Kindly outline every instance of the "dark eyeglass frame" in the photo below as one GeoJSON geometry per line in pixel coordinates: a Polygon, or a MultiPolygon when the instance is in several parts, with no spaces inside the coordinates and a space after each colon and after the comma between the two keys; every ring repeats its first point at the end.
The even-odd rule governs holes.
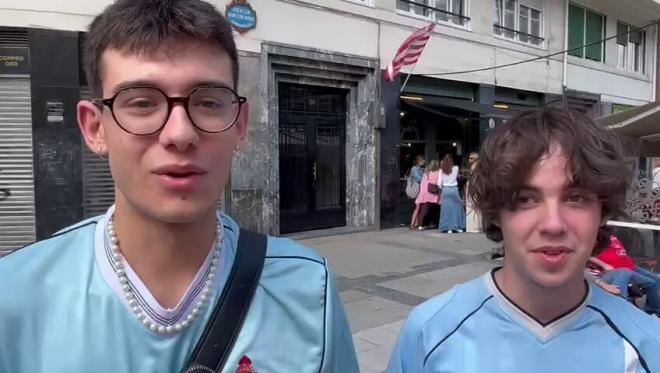
{"type": "Polygon", "coordinates": [[[102,110],[102,106],[107,106],[110,110],[114,120],[123,131],[136,136],[149,136],[158,133],[164,128],[168,121],[175,104],[181,103],[192,125],[198,130],[207,133],[221,133],[230,129],[236,122],[241,112],[243,104],[247,103],[247,98],[239,95],[231,88],[224,86],[202,86],[196,87],[186,96],[178,96],[172,97],[168,95],[161,89],[153,86],[135,86],[122,88],[111,97],[106,99],[100,98],[95,98],[90,101],[102,110]],[[115,101],[120,94],[125,91],[132,89],[152,89],[161,93],[166,98],[168,106],[167,113],[161,126],[154,131],[146,134],[134,133],[125,128],[116,117],[113,106],[115,101]],[[195,122],[191,115],[188,107],[191,96],[199,90],[210,88],[219,88],[228,90],[233,94],[235,99],[232,103],[237,102],[239,106],[235,116],[229,125],[219,131],[209,131],[199,127],[195,122]]]}

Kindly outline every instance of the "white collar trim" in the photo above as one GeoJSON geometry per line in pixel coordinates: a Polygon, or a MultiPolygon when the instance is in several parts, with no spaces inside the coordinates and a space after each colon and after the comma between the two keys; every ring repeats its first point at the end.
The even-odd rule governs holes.
{"type": "MultiPolygon", "coordinates": [[[[158,302],[127,261],[124,261],[126,275],[138,301],[149,318],[160,325],[171,325],[184,320],[192,311],[201,296],[201,290],[204,286],[212,258],[213,250],[211,250],[178,304],[173,308],[165,308],[158,302]]],[[[108,254],[106,245],[107,241],[107,223],[114,213],[114,205],[109,208],[105,216],[99,220],[95,230],[95,257],[97,265],[104,279],[129,312],[133,312],[126,299],[123,290],[108,254]]],[[[229,266],[227,240],[221,239],[221,251],[219,261],[218,271],[214,279],[209,298],[214,299],[213,294],[217,294],[221,287],[221,280],[230,269],[229,266]]],[[[223,226],[223,237],[225,237],[223,226]]]]}
{"type": "Polygon", "coordinates": [[[589,303],[592,294],[591,287],[587,285],[587,294],[582,302],[573,310],[569,313],[557,319],[546,325],[543,325],[529,315],[508,299],[495,284],[492,271],[485,274],[484,278],[487,287],[504,311],[511,317],[519,322],[540,340],[544,343],[550,340],[565,330],[571,325],[576,322],[581,315],[581,313],[589,303]]]}

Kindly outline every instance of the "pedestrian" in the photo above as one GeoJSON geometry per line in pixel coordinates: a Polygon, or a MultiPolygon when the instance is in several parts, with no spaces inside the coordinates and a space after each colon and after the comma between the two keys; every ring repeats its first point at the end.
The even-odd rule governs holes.
{"type": "Polygon", "coordinates": [[[465,207],[459,193],[458,182],[459,167],[455,165],[451,154],[446,154],[442,159],[440,166],[442,171],[440,175],[442,192],[441,195],[441,206],[439,226],[439,230],[444,233],[452,233],[456,232],[461,233],[465,230],[465,207]]]}
{"type": "Polygon", "coordinates": [[[415,202],[417,197],[419,194],[421,187],[425,162],[425,158],[421,155],[417,155],[415,158],[415,164],[411,168],[408,176],[406,192],[409,198],[413,199],[413,212],[411,217],[410,228],[414,230],[418,228],[419,222],[418,224],[419,206],[415,202]]]}
{"type": "Polygon", "coordinates": [[[648,313],[654,314],[660,316],[660,276],[650,271],[636,265],[634,261],[628,254],[625,248],[619,239],[614,235],[610,235],[610,244],[598,255],[590,258],[589,261],[599,267],[604,271],[601,275],[602,281],[615,286],[620,289],[620,294],[624,299],[628,299],[628,288],[631,282],[639,287],[641,291],[646,297],[645,308],[648,313]]]}
{"type": "Polygon", "coordinates": [[[606,221],[623,213],[628,171],[619,138],[578,111],[547,107],[526,112],[495,128],[483,143],[478,164],[472,177],[470,193],[482,215],[486,234],[492,240],[504,242],[504,264],[469,282],[459,285],[413,309],[404,325],[390,361],[389,372],[466,373],[534,372],[543,373],[588,371],[601,373],[630,372],[660,372],[660,322],[619,297],[612,295],[585,279],[585,267],[590,256],[608,245],[606,221]]]}
{"type": "Polygon", "coordinates": [[[417,211],[419,211],[417,220],[419,232],[425,230],[425,219],[430,211],[439,204],[439,199],[440,190],[439,183],[439,162],[433,159],[425,169],[420,186],[420,191],[415,201],[417,211]]]}
{"type": "MultiPolygon", "coordinates": [[[[469,191],[470,185],[468,180],[466,187],[465,199],[466,213],[466,232],[473,233],[478,233],[482,231],[481,222],[481,214],[475,209],[474,204],[469,196],[469,191]]],[[[468,174],[471,176],[474,172],[478,163],[479,156],[478,152],[471,152],[468,159],[469,163],[469,167],[468,174]]]]}
{"type": "Polygon", "coordinates": [[[229,179],[233,156],[247,140],[249,108],[245,98],[236,94],[239,72],[237,51],[229,22],[210,4],[199,0],[117,0],[91,22],[84,46],[85,69],[95,99],[78,103],[77,115],[83,138],[92,152],[109,159],[116,190],[115,203],[104,215],[83,221],[0,259],[0,372],[92,372],[96,373],[209,371],[310,372],[358,372],[349,326],[328,265],[318,254],[288,239],[272,238],[244,231],[231,218],[215,209],[229,179]]]}

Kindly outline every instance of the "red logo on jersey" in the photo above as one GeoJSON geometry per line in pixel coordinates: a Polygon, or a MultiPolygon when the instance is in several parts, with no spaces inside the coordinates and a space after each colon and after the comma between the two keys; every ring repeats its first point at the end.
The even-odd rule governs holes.
{"type": "Polygon", "coordinates": [[[250,359],[247,355],[244,355],[239,362],[239,365],[236,371],[236,373],[257,373],[257,372],[254,368],[250,359]]]}

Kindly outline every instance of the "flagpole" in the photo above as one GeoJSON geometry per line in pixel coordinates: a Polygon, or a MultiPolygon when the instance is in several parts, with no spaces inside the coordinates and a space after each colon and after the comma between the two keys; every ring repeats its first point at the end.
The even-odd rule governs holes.
{"type": "MultiPolygon", "coordinates": [[[[424,45],[424,47],[417,58],[417,59],[409,71],[407,76],[400,90],[400,94],[402,93],[406,85],[416,66],[419,61],[419,60],[423,54],[426,45],[424,45]]],[[[434,29],[435,25],[435,23],[433,26],[434,29]]]]}
{"type": "Polygon", "coordinates": [[[416,65],[416,62],[412,67],[408,73],[408,74],[400,90],[400,94],[402,93],[412,73],[413,72],[416,65]]]}

